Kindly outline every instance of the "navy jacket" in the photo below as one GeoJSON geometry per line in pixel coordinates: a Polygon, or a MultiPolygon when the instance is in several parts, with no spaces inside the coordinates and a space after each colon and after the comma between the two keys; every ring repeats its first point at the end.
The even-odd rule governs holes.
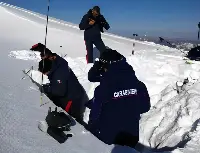
{"type": "Polygon", "coordinates": [[[94,18],[92,14],[92,10],[89,10],[83,17],[79,25],[80,30],[85,30],[84,33],[84,39],[86,40],[90,39],[88,40],[96,39],[101,37],[101,32],[105,32],[103,30],[104,27],[107,31],[110,27],[108,23],[104,17],[104,16],[100,14],[100,15],[95,18],[94,18]],[[89,21],[92,20],[90,19],[95,20],[95,23],[93,25],[89,25],[89,21]]]}
{"type": "Polygon", "coordinates": [[[136,78],[135,73],[131,66],[124,60],[113,64],[109,66],[108,71],[103,73],[101,77],[100,74],[96,68],[94,67],[91,68],[88,74],[88,79],[92,82],[100,82],[100,85],[95,89],[94,93],[94,97],[87,105],[91,110],[88,125],[88,129],[102,141],[108,144],[112,144],[116,136],[119,132],[125,132],[129,133],[133,136],[139,136],[139,126],[140,114],[147,112],[150,108],[150,98],[145,84],[140,81],[136,78]]]}
{"type": "Polygon", "coordinates": [[[47,95],[54,103],[56,105],[59,107],[63,108],[65,111],[66,106],[69,101],[72,101],[72,106],[75,106],[74,109],[79,109],[79,107],[83,107],[82,100],[86,95],[85,91],[81,84],[79,82],[77,78],[74,73],[68,65],[68,62],[64,59],[57,55],[56,54],[56,58],[53,62],[52,68],[50,72],[48,74],[48,79],[50,80],[50,84],[46,85],[43,86],[44,91],[47,95]]]}

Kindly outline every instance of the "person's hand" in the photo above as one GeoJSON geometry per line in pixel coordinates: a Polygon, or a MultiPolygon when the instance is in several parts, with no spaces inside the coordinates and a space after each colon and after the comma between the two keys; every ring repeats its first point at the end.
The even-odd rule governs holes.
{"type": "Polygon", "coordinates": [[[44,93],[44,90],[43,86],[40,86],[39,89],[41,93],[44,93]]]}
{"type": "Polygon", "coordinates": [[[98,61],[95,61],[94,65],[93,65],[97,70],[101,70],[102,66],[102,62],[98,61]]]}
{"type": "Polygon", "coordinates": [[[45,93],[48,92],[49,88],[49,84],[43,84],[39,89],[41,93],[45,93]]]}
{"type": "Polygon", "coordinates": [[[91,19],[89,22],[90,25],[93,25],[95,22],[96,21],[91,19]]]}

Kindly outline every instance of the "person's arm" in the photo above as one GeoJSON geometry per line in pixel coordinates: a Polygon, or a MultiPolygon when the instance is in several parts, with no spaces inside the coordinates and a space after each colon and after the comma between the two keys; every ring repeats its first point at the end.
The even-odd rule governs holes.
{"type": "MultiPolygon", "coordinates": [[[[58,74],[51,80],[50,84],[46,85],[43,85],[43,89],[45,93],[55,96],[62,97],[60,96],[65,96],[67,93],[67,79],[68,81],[67,77],[69,76],[61,74],[60,75],[58,74]]],[[[70,73],[66,71],[68,70],[66,70],[65,74],[66,73],[70,73]]],[[[54,73],[56,73],[55,71],[54,73]]]]}
{"type": "Polygon", "coordinates": [[[139,94],[141,101],[141,105],[140,106],[141,110],[141,114],[145,113],[149,111],[151,106],[150,101],[150,99],[148,91],[144,83],[141,82],[140,87],[140,93],[139,91],[140,96],[139,94]]]}
{"type": "Polygon", "coordinates": [[[88,80],[91,82],[100,82],[101,74],[101,70],[100,69],[101,65],[99,61],[95,61],[95,62],[92,68],[89,70],[88,75],[88,80]]]}
{"type": "Polygon", "coordinates": [[[106,20],[102,14],[101,19],[102,22],[101,23],[106,30],[110,29],[110,25],[109,24],[106,20]]]}
{"type": "Polygon", "coordinates": [[[89,22],[89,18],[87,14],[85,15],[84,15],[79,25],[80,30],[86,30],[93,26],[94,25],[90,25],[89,22]]]}
{"type": "Polygon", "coordinates": [[[90,128],[93,129],[98,128],[95,126],[98,126],[98,119],[101,113],[102,107],[102,105],[105,101],[105,96],[103,96],[103,92],[105,92],[101,90],[103,89],[101,85],[100,85],[98,86],[97,86],[94,92],[94,96],[91,102],[92,102],[91,105],[91,109],[89,117],[89,121],[88,123],[90,128]]]}

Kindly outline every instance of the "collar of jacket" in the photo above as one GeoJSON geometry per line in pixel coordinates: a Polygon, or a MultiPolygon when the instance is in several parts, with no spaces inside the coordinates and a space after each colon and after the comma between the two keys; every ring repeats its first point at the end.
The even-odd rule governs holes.
{"type": "Polygon", "coordinates": [[[126,59],[124,59],[115,63],[112,63],[110,66],[109,64],[108,71],[104,72],[102,75],[102,79],[107,78],[111,78],[116,76],[117,75],[130,75],[132,74],[137,80],[136,74],[135,76],[135,72],[132,67],[132,66],[127,63],[126,59]]]}
{"type": "Polygon", "coordinates": [[[98,20],[102,18],[102,15],[100,14],[95,18],[92,14],[92,9],[91,9],[86,13],[90,16],[89,17],[95,20],[98,20]]]}
{"type": "Polygon", "coordinates": [[[59,58],[61,57],[57,55],[56,54],[56,59],[53,61],[51,70],[48,74],[47,76],[51,76],[54,72],[60,65],[61,63],[59,58]]]}

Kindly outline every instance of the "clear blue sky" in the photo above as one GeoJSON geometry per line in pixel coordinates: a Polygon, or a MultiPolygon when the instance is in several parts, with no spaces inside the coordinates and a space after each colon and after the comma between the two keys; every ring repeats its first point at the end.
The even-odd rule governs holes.
{"type": "MultiPolygon", "coordinates": [[[[102,13],[110,24],[111,27],[110,32],[115,32],[127,36],[132,36],[133,33],[137,33],[141,35],[147,34],[149,36],[159,36],[175,38],[182,38],[197,39],[197,33],[198,29],[197,25],[200,21],[200,0],[51,0],[50,16],[65,20],[70,22],[78,24],[83,16],[91,7],[95,5],[100,5],[102,13]]],[[[44,14],[46,13],[47,7],[47,0],[2,0],[4,2],[24,8],[44,14]]]]}

